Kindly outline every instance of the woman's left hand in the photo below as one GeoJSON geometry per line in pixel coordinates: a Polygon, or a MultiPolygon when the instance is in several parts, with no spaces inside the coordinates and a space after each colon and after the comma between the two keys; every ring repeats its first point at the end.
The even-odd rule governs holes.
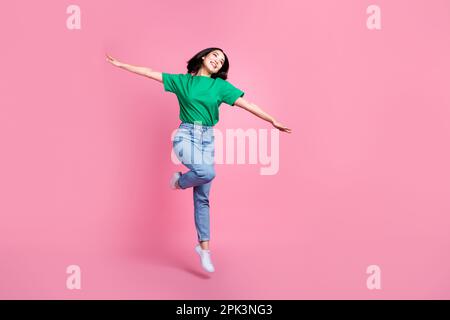
{"type": "Polygon", "coordinates": [[[292,130],[286,127],[282,124],[281,123],[276,121],[275,119],[273,122],[272,120],[272,125],[276,128],[283,132],[291,133],[292,131],[292,130]]]}

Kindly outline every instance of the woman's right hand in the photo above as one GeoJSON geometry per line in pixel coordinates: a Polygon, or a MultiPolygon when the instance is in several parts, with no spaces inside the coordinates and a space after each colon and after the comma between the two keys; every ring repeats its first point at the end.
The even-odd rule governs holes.
{"type": "Polygon", "coordinates": [[[275,120],[273,120],[272,123],[273,126],[283,132],[291,133],[293,131],[289,128],[288,128],[279,122],[275,120]]]}
{"type": "Polygon", "coordinates": [[[109,55],[107,53],[106,56],[107,57],[106,60],[112,64],[118,67],[119,67],[123,64],[117,60],[109,55]]]}

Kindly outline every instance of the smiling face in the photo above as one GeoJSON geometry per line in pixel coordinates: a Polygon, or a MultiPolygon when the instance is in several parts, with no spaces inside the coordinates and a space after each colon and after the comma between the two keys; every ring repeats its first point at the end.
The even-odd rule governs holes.
{"type": "Polygon", "coordinates": [[[209,73],[214,74],[212,73],[217,73],[221,68],[223,65],[225,61],[225,57],[222,51],[218,50],[215,50],[211,52],[203,59],[203,67],[207,69],[209,73]]]}

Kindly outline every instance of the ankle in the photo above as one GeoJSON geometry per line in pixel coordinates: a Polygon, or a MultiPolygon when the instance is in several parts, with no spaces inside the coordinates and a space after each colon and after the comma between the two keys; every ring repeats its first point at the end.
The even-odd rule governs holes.
{"type": "Polygon", "coordinates": [[[200,248],[203,250],[209,250],[209,241],[201,241],[200,243],[199,241],[200,248]]]}

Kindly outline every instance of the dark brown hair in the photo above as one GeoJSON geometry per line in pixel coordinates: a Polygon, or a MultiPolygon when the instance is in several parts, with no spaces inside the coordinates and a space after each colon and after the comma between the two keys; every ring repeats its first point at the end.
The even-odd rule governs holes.
{"type": "Polygon", "coordinates": [[[211,74],[211,78],[222,78],[223,80],[227,80],[229,67],[229,61],[227,56],[223,51],[222,49],[214,47],[212,47],[203,50],[194,55],[187,63],[187,67],[188,73],[197,73],[198,71],[201,67],[203,62],[202,58],[206,56],[211,52],[217,50],[219,50],[224,54],[225,60],[220,69],[217,73],[215,73],[211,74]]]}

